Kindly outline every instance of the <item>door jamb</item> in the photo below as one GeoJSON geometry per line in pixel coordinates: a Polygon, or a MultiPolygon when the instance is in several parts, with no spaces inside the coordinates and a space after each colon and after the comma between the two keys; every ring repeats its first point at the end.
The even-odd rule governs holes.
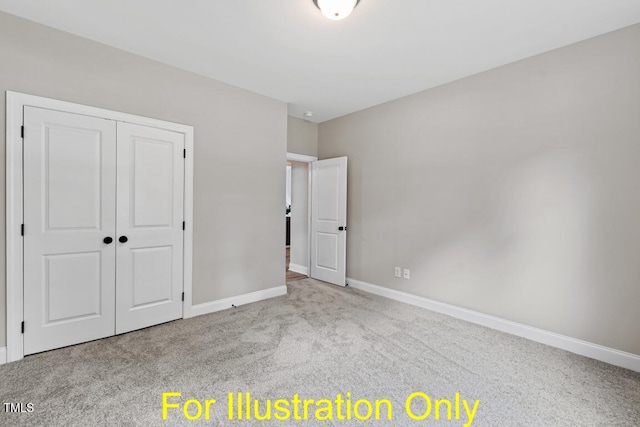
{"type": "Polygon", "coordinates": [[[91,116],[111,120],[158,128],[184,134],[186,155],[184,172],[185,176],[184,203],[184,220],[186,224],[184,235],[183,262],[183,291],[185,295],[183,306],[183,318],[192,317],[192,299],[193,191],[194,128],[190,126],[73,103],[15,92],[7,91],[6,96],[6,297],[6,337],[7,363],[24,358],[23,337],[20,326],[24,318],[23,311],[23,242],[21,230],[23,222],[23,168],[22,131],[24,107],[29,106],[91,116]]]}
{"type": "Polygon", "coordinates": [[[308,231],[307,242],[308,249],[307,252],[308,256],[307,261],[308,276],[311,277],[311,213],[312,215],[311,206],[312,172],[311,163],[318,160],[318,157],[288,152],[286,156],[287,161],[294,161],[308,164],[308,187],[307,192],[308,208],[307,227],[308,231]]]}

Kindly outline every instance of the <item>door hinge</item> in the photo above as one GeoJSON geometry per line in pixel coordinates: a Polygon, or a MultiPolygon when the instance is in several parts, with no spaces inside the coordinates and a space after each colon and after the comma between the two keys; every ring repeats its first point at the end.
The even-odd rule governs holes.
{"type": "Polygon", "coordinates": [[[24,224],[21,224],[21,236],[24,236],[24,228],[25,230],[24,224]]]}
{"type": "Polygon", "coordinates": [[[186,223],[184,220],[182,224],[182,229],[185,230],[186,224],[186,223]]]}
{"type": "Polygon", "coordinates": [[[23,320],[21,323],[21,333],[24,334],[25,327],[25,323],[23,320]]]}
{"type": "Polygon", "coordinates": [[[21,138],[24,139],[24,126],[21,126],[21,138]]]}
{"type": "Polygon", "coordinates": [[[187,159],[186,158],[186,149],[183,149],[183,158],[187,159]]]}
{"type": "Polygon", "coordinates": [[[185,299],[185,294],[186,293],[182,292],[182,299],[183,303],[185,299]]]}

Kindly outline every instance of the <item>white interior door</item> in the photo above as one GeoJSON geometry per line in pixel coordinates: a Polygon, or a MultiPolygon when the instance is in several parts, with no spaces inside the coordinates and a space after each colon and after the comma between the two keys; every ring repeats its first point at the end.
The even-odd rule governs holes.
{"type": "Polygon", "coordinates": [[[346,233],[347,229],[346,218],[347,192],[347,157],[338,157],[340,158],[329,159],[312,162],[312,204],[311,227],[311,262],[310,277],[341,286],[346,286],[346,233]]]}
{"type": "Polygon", "coordinates": [[[105,243],[104,238],[115,239],[116,159],[116,123],[108,120],[38,108],[24,107],[24,302],[24,354],[30,354],[113,335],[115,322],[115,242],[105,243]]]}
{"type": "Polygon", "coordinates": [[[183,267],[183,252],[184,134],[125,123],[118,123],[117,177],[117,234],[116,321],[116,333],[118,334],[177,319],[182,317],[183,267]]]}

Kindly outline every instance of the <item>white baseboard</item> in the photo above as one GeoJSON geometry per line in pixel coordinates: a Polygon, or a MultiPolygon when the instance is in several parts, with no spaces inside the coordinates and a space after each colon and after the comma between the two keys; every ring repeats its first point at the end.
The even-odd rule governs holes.
{"type": "Polygon", "coordinates": [[[309,267],[291,263],[289,265],[289,270],[300,274],[309,275],[309,267]]]}
{"type": "Polygon", "coordinates": [[[640,355],[625,352],[541,329],[474,311],[447,304],[399,291],[360,281],[347,277],[348,286],[367,292],[426,309],[504,332],[591,358],[638,372],[640,372],[640,355]]]}
{"type": "Polygon", "coordinates": [[[6,347],[0,347],[0,365],[3,364],[5,364],[7,361],[6,347]]]}
{"type": "Polygon", "coordinates": [[[234,306],[238,306],[271,298],[288,294],[286,285],[276,287],[267,289],[218,300],[192,306],[191,313],[191,317],[207,314],[232,308],[234,306]]]}

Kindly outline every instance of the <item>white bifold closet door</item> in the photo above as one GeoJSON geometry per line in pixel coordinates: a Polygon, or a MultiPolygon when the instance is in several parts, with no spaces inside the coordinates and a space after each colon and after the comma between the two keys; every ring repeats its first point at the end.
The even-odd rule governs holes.
{"type": "Polygon", "coordinates": [[[24,355],[105,337],[182,317],[183,185],[183,135],[168,131],[138,126],[87,116],[32,107],[24,107],[24,136],[24,355]]]}

